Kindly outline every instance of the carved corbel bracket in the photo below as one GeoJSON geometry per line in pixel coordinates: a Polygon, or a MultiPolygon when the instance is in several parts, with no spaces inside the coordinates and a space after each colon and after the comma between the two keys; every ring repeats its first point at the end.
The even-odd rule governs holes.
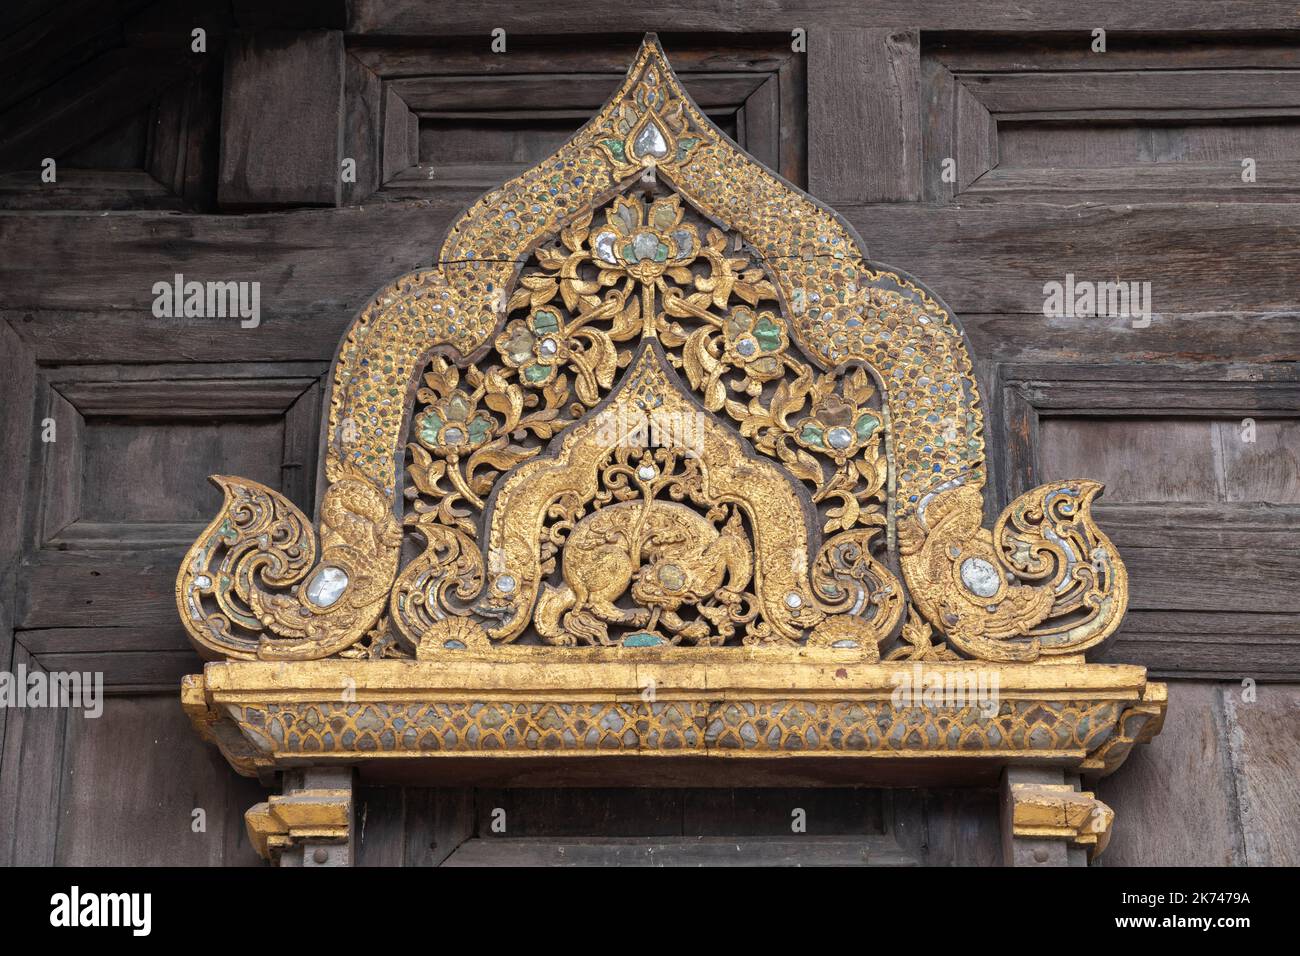
{"type": "Polygon", "coordinates": [[[245,813],[245,820],[251,843],[262,858],[278,865],[348,865],[351,857],[351,833],[353,814],[351,771],[345,768],[321,768],[302,772],[286,774],[284,794],[271,796],[266,802],[256,804],[245,813]]]}
{"type": "Polygon", "coordinates": [[[1109,841],[1114,818],[1114,811],[1090,792],[1077,791],[1067,784],[1018,783],[1009,783],[1011,808],[1012,833],[1014,838],[1060,840],[1087,850],[1090,861],[1103,851],[1109,841]]]}

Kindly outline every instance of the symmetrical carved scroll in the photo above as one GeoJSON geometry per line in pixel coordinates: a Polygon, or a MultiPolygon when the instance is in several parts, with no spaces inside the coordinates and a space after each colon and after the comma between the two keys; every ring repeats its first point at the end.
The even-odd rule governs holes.
{"type": "Polygon", "coordinates": [[[981,527],[985,474],[978,390],[961,330],[944,304],[910,277],[871,262],[848,223],[740,151],[694,105],[649,37],[615,97],[555,155],[477,202],[450,230],[435,267],[398,279],[363,308],[342,342],[334,368],[319,528],[273,490],[241,479],[217,478],[227,503],[186,557],[176,587],[182,621],[205,654],[235,659],[376,658],[490,654],[506,645],[566,648],[774,647],[855,650],[862,659],[1030,661],[1092,648],[1117,628],[1128,600],[1124,565],[1089,513],[1101,486],[1084,480],[1048,484],[1015,500],[990,531],[981,527]]]}

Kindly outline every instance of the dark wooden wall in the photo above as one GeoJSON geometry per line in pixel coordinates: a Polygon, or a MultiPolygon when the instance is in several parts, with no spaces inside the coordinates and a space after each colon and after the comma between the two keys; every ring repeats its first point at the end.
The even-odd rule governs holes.
{"type": "MultiPolygon", "coordinates": [[[[178,677],[199,667],[176,620],[171,588],[178,558],[220,501],[204,477],[217,470],[258,479],[312,504],[323,373],[353,312],[389,278],[431,262],[448,222],[477,194],[537,160],[579,126],[612,90],[645,30],[656,30],[693,96],[742,146],[850,218],[874,257],[920,276],[954,307],[970,336],[985,399],[995,507],[1040,480],[1086,475],[1110,486],[1100,515],[1132,571],[1129,621],[1100,659],[1141,663],[1172,684],[1167,730],[1100,789],[1120,821],[1103,863],[1300,863],[1295,814],[1300,753],[1300,548],[1300,292],[1300,36],[1292,3],[1247,0],[1227,6],[1184,0],[1129,3],[814,0],[747,5],[715,0],[671,0],[638,8],[576,0],[434,4],[403,0],[303,3],[10,0],[0,37],[0,665],[103,671],[114,695],[100,720],[49,710],[0,712],[0,863],[251,863],[241,812],[265,791],[236,776],[192,735],[176,703],[178,677]],[[261,282],[263,323],[152,317],[153,285],[178,273],[189,279],[261,282]],[[1154,316],[1146,328],[1124,318],[1044,318],[1044,284],[1066,278],[1151,282],[1154,316]],[[58,183],[39,182],[44,157],[58,160],[58,183]],[[507,53],[490,52],[492,29],[506,30],[507,53]],[[342,160],[356,160],[356,183],[339,180],[342,160]],[[1095,27],[1106,29],[1107,53],[1091,52],[1095,27]],[[791,30],[806,30],[807,53],[791,50],[791,30]],[[206,53],[191,52],[194,28],[206,30],[206,53]],[[193,809],[206,810],[207,832],[191,831],[193,809]],[[1242,182],[1242,160],[1255,160],[1256,182],[1242,182]],[[56,422],[56,442],[40,440],[45,420],[56,422]]],[[[365,790],[362,862],[425,864],[498,858],[485,819],[503,806],[520,836],[547,836],[543,855],[588,839],[772,836],[788,832],[789,806],[804,806],[828,860],[850,835],[870,836],[879,862],[989,863],[997,857],[992,793],[477,791],[365,790]]],[[[768,840],[757,859],[780,859],[786,843],[768,840]]]]}

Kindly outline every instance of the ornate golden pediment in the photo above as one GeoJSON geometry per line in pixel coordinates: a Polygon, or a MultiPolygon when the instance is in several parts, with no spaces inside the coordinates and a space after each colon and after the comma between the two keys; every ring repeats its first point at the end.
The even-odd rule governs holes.
{"type": "Polygon", "coordinates": [[[217,475],[226,503],[186,556],[175,588],[180,617],[209,666],[184,689],[193,718],[245,773],[306,765],[518,756],[565,758],[750,756],[788,758],[905,756],[970,768],[1036,760],[1091,773],[1107,772],[1160,726],[1164,696],[1140,668],[1084,664],[1084,655],[1118,628],[1128,600],[1124,564],[1089,512],[1101,485],[1087,480],[1058,481],[1023,494],[985,529],[983,412],[964,336],[948,308],[915,279],[871,261],[850,225],[738,149],[691,103],[653,37],[646,40],[616,96],[554,156],[479,200],[450,230],[434,267],[403,276],[375,296],[351,324],[333,366],[323,494],[316,523],[271,488],[217,475]],[[998,699],[988,708],[898,693],[900,681],[971,686],[992,673],[998,699]]]}

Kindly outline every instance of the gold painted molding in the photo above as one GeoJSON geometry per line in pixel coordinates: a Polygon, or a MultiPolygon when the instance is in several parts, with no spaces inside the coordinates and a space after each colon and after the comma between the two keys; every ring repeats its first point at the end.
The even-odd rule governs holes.
{"type": "Polygon", "coordinates": [[[275,862],[286,849],[306,841],[344,842],[348,839],[352,818],[352,794],[350,789],[315,789],[301,789],[288,795],[274,795],[246,811],[245,822],[252,846],[263,859],[275,862]]]}
{"type": "Polygon", "coordinates": [[[1088,850],[1089,860],[1103,852],[1109,842],[1114,816],[1113,810],[1090,792],[1080,792],[1067,785],[1013,783],[1010,787],[1013,833],[1015,837],[1064,840],[1088,850]]]}
{"type": "MultiPolygon", "coordinates": [[[[209,664],[203,676],[186,678],[185,707],[201,735],[217,745],[241,774],[255,775],[286,768],[336,764],[423,763],[435,777],[439,759],[462,756],[482,761],[527,757],[678,759],[803,758],[927,759],[993,768],[1020,763],[1041,763],[1099,775],[1114,771],[1129,748],[1115,748],[1135,713],[1163,712],[1164,686],[1146,682],[1144,669],[1125,665],[983,665],[972,662],[885,664],[868,662],[850,652],[814,649],[792,662],[754,651],[739,659],[725,652],[701,653],[685,650],[621,652],[618,662],[550,664],[518,647],[510,661],[463,659],[451,662],[321,662],[209,664]]],[[[957,778],[971,767],[952,766],[957,778]]]]}

